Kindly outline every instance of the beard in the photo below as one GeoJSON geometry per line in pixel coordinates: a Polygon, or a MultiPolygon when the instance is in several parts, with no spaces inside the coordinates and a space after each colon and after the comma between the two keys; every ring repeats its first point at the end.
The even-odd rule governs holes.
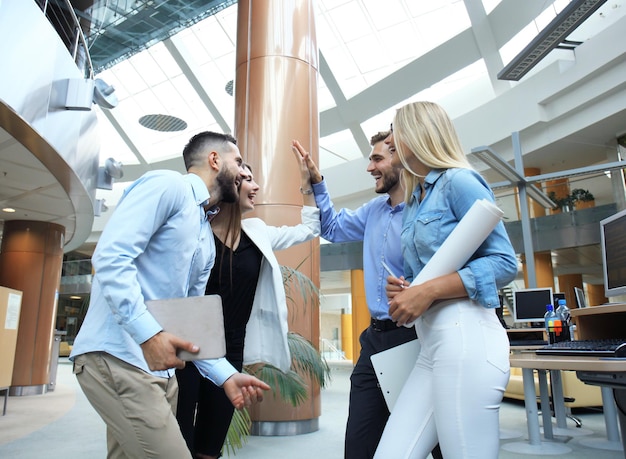
{"type": "Polygon", "coordinates": [[[399,171],[392,170],[388,173],[382,175],[380,181],[379,186],[376,187],[375,192],[381,194],[387,193],[394,187],[398,184],[400,175],[399,171]]]}
{"type": "Polygon", "coordinates": [[[230,173],[230,171],[223,169],[217,174],[216,178],[216,182],[220,191],[221,197],[221,202],[233,203],[238,201],[239,197],[237,188],[235,182],[235,176],[230,173]]]}

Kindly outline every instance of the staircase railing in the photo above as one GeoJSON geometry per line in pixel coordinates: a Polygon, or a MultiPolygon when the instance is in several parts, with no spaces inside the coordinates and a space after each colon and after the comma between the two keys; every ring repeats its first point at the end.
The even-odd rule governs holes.
{"type": "Polygon", "coordinates": [[[36,2],[55,29],[65,44],[73,59],[86,78],[93,79],[94,75],[94,70],[86,39],[80,21],[75,12],[70,0],[36,0],[36,2]]]}
{"type": "Polygon", "coordinates": [[[343,351],[338,348],[329,340],[324,338],[320,338],[321,347],[320,347],[321,353],[324,358],[328,360],[347,360],[343,351]]]}

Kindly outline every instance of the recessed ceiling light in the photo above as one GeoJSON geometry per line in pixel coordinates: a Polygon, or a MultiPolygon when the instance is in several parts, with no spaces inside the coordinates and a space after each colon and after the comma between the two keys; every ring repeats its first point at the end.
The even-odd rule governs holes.
{"type": "Polygon", "coordinates": [[[183,120],[174,116],[159,114],[151,114],[149,115],[145,115],[139,118],[139,123],[146,128],[162,132],[169,132],[182,131],[187,128],[187,123],[183,120]]]}
{"type": "Polygon", "coordinates": [[[73,300],[78,300],[82,298],[81,296],[71,295],[73,296],[68,297],[73,300]]]}
{"type": "Polygon", "coordinates": [[[14,213],[15,211],[15,209],[14,208],[6,207],[2,209],[3,212],[10,213],[14,213]]]}

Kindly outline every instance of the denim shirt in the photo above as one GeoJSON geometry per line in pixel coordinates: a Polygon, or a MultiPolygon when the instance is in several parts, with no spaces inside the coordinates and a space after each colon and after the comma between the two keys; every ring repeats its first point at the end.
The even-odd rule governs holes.
{"type": "MultiPolygon", "coordinates": [[[[429,172],[424,181],[425,195],[420,203],[421,190],[418,185],[412,194],[411,201],[406,205],[401,236],[405,266],[404,270],[407,280],[411,281],[421,270],[442,244],[476,200],[486,199],[494,203],[494,196],[488,185],[478,173],[470,169],[453,168],[451,169],[434,169],[429,172]]],[[[517,262],[514,250],[501,220],[495,228],[466,264],[458,272],[470,299],[475,300],[485,307],[494,308],[499,306],[498,289],[506,285],[515,278],[517,271],[517,262]]]]}

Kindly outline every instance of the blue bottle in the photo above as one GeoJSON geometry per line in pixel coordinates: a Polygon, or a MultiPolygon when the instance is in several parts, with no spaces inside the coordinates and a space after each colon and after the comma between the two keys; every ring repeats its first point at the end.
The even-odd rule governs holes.
{"type": "Polygon", "coordinates": [[[561,321],[562,327],[562,333],[559,341],[569,341],[573,339],[571,332],[571,315],[569,310],[564,299],[558,299],[558,306],[556,312],[559,317],[561,321]]]}
{"type": "Polygon", "coordinates": [[[552,344],[560,341],[560,337],[562,333],[562,326],[560,318],[556,313],[552,304],[548,304],[546,307],[546,312],[544,316],[545,326],[546,331],[548,339],[548,343],[552,344]]]}

